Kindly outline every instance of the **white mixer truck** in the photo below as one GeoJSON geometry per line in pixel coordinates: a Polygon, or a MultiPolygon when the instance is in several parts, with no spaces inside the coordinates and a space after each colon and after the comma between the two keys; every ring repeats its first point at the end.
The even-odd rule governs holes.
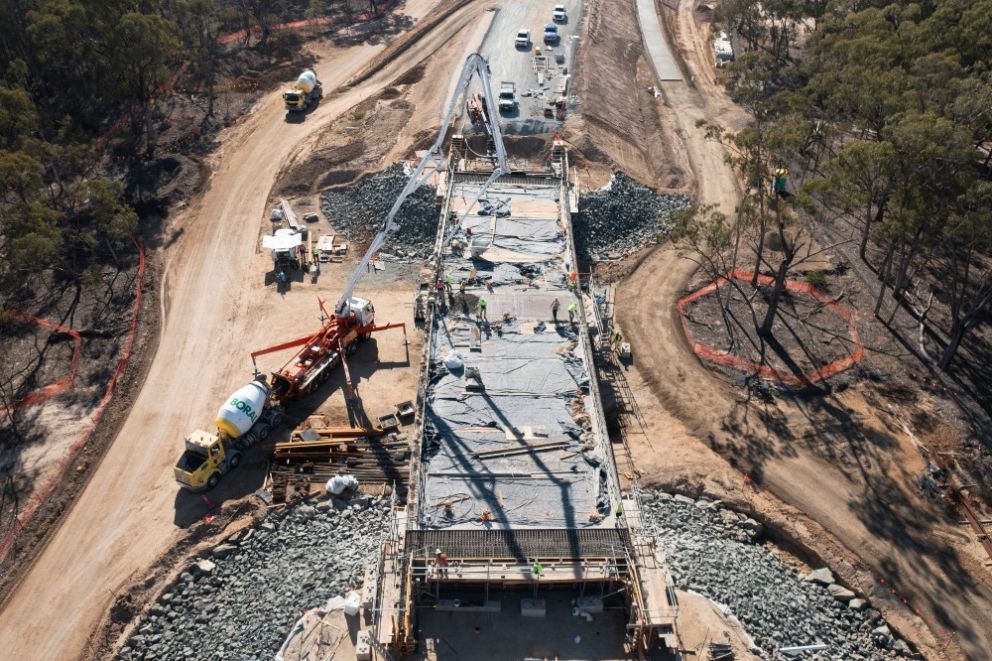
{"type": "Polygon", "coordinates": [[[278,408],[270,403],[270,389],[264,375],[259,375],[256,379],[233,393],[220,408],[214,423],[218,433],[214,434],[198,429],[185,438],[185,450],[174,468],[174,476],[181,486],[196,492],[215,487],[223,475],[240,463],[243,451],[252,445],[266,438],[273,427],[280,421],[281,415],[278,408]]]}
{"type": "Polygon", "coordinates": [[[308,69],[301,73],[291,88],[283,93],[286,110],[290,112],[302,112],[307,110],[318,100],[322,98],[322,83],[318,80],[314,71],[308,69]]]}

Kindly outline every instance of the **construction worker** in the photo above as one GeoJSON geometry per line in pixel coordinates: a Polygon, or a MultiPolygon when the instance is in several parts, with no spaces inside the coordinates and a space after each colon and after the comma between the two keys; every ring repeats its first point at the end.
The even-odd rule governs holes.
{"type": "Polygon", "coordinates": [[[438,571],[438,576],[442,578],[447,578],[448,574],[448,568],[449,564],[448,557],[440,548],[436,548],[435,560],[438,571]]]}
{"type": "Polygon", "coordinates": [[[532,570],[535,576],[535,577],[539,578],[543,572],[543,567],[539,561],[535,561],[532,570]]]}
{"type": "Polygon", "coordinates": [[[453,279],[449,273],[444,273],[444,283],[445,287],[449,293],[453,291],[452,282],[453,284],[453,279]]]}
{"type": "Polygon", "coordinates": [[[479,320],[483,320],[488,321],[486,312],[488,303],[484,297],[480,297],[478,303],[478,316],[479,320]]]}
{"type": "Polygon", "coordinates": [[[574,326],[576,315],[577,317],[578,309],[577,303],[572,302],[567,309],[569,319],[569,323],[574,326]]]}
{"type": "Polygon", "coordinates": [[[491,279],[486,281],[486,288],[489,293],[493,294],[494,290],[493,285],[491,279]]]}
{"type": "Polygon", "coordinates": [[[613,347],[615,351],[619,351],[623,339],[622,335],[619,330],[614,333],[612,337],[612,341],[613,347]]]}
{"type": "Polygon", "coordinates": [[[560,306],[560,302],[558,298],[555,298],[551,305],[551,310],[554,322],[557,326],[558,321],[557,316],[560,306]]]}
{"type": "Polygon", "coordinates": [[[446,298],[445,294],[447,290],[447,288],[443,280],[444,279],[438,279],[436,283],[436,296],[438,305],[440,306],[442,310],[446,310],[446,298]]]}

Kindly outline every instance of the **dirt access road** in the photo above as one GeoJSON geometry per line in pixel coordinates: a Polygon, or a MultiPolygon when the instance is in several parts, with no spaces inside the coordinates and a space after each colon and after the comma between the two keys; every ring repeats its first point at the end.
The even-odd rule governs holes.
{"type": "MultiPolygon", "coordinates": [[[[166,270],[162,304],[165,313],[159,348],[143,388],[125,424],[84,493],[1,612],[0,648],[9,659],[76,659],[95,625],[104,616],[118,589],[143,572],[183,533],[174,523],[186,514],[177,511],[172,469],[183,433],[210,423],[221,398],[240,385],[247,375],[248,328],[266,325],[265,311],[244,306],[253,284],[250,266],[256,251],[256,225],[265,212],[268,193],[277,173],[319,130],[361,100],[376,93],[432,52],[429,47],[414,48],[359,85],[338,96],[332,93],[301,123],[285,123],[280,95],[275,92],[261,101],[244,121],[227,132],[213,161],[214,173],[203,197],[175,219],[182,235],[165,256],[166,270]]],[[[361,45],[324,52],[316,69],[327,90],[332,91],[363,66],[382,46],[361,45]]],[[[424,41],[441,45],[467,27],[479,9],[470,3],[432,31],[424,41]]],[[[409,2],[404,10],[419,19],[433,6],[429,0],[409,2]]]]}
{"type": "MultiPolygon", "coordinates": [[[[974,578],[982,571],[962,550],[959,531],[941,523],[933,504],[921,499],[914,480],[925,468],[916,446],[918,440],[906,423],[910,414],[873,405],[869,386],[859,387],[827,400],[821,409],[786,400],[770,407],[745,402],[743,394],[715,375],[690,352],[683,336],[675,304],[697,267],[667,246],[647,255],[617,292],[619,320],[634,349],[636,366],[628,377],[647,421],[648,439],[631,446],[639,471],[652,482],[675,488],[703,487],[716,497],[750,504],[769,522],[829,560],[853,587],[869,595],[888,621],[919,645],[929,658],[985,658],[992,647],[989,588],[974,578]],[[761,492],[746,487],[735,464],[751,471],[754,457],[760,457],[761,492]],[[841,458],[854,457],[852,466],[841,458]]],[[[666,122],[681,144],[681,156],[692,173],[697,200],[731,213],[739,195],[736,179],[719,146],[707,140],[695,123],[698,118],[735,130],[745,118],[726,97],[711,65],[707,23],[696,20],[694,0],[681,0],[675,13],[665,12],[669,32],[683,59],[689,83],[660,82],[666,106],[666,122]]]]}

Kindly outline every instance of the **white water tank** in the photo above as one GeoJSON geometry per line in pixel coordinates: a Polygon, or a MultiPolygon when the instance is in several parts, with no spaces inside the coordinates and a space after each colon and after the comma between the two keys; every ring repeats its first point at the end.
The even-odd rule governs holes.
{"type": "Polygon", "coordinates": [[[313,90],[317,83],[316,74],[311,70],[305,70],[298,78],[296,82],[296,87],[305,93],[309,93],[313,90]]]}
{"type": "Polygon", "coordinates": [[[215,423],[216,428],[222,433],[232,438],[237,438],[249,430],[255,423],[263,412],[269,392],[267,385],[262,380],[255,380],[234,392],[219,409],[215,423]]]}

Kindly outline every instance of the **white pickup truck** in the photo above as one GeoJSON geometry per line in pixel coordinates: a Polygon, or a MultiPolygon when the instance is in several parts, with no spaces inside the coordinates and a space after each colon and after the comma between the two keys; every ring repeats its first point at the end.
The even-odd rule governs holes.
{"type": "Polygon", "coordinates": [[[515,46],[518,48],[529,48],[531,43],[530,34],[529,30],[525,29],[520,29],[517,34],[515,41],[515,46]]]}
{"type": "Polygon", "coordinates": [[[514,82],[507,81],[501,81],[501,83],[498,100],[498,105],[500,112],[511,112],[517,108],[517,100],[515,94],[516,87],[514,82]]]}

